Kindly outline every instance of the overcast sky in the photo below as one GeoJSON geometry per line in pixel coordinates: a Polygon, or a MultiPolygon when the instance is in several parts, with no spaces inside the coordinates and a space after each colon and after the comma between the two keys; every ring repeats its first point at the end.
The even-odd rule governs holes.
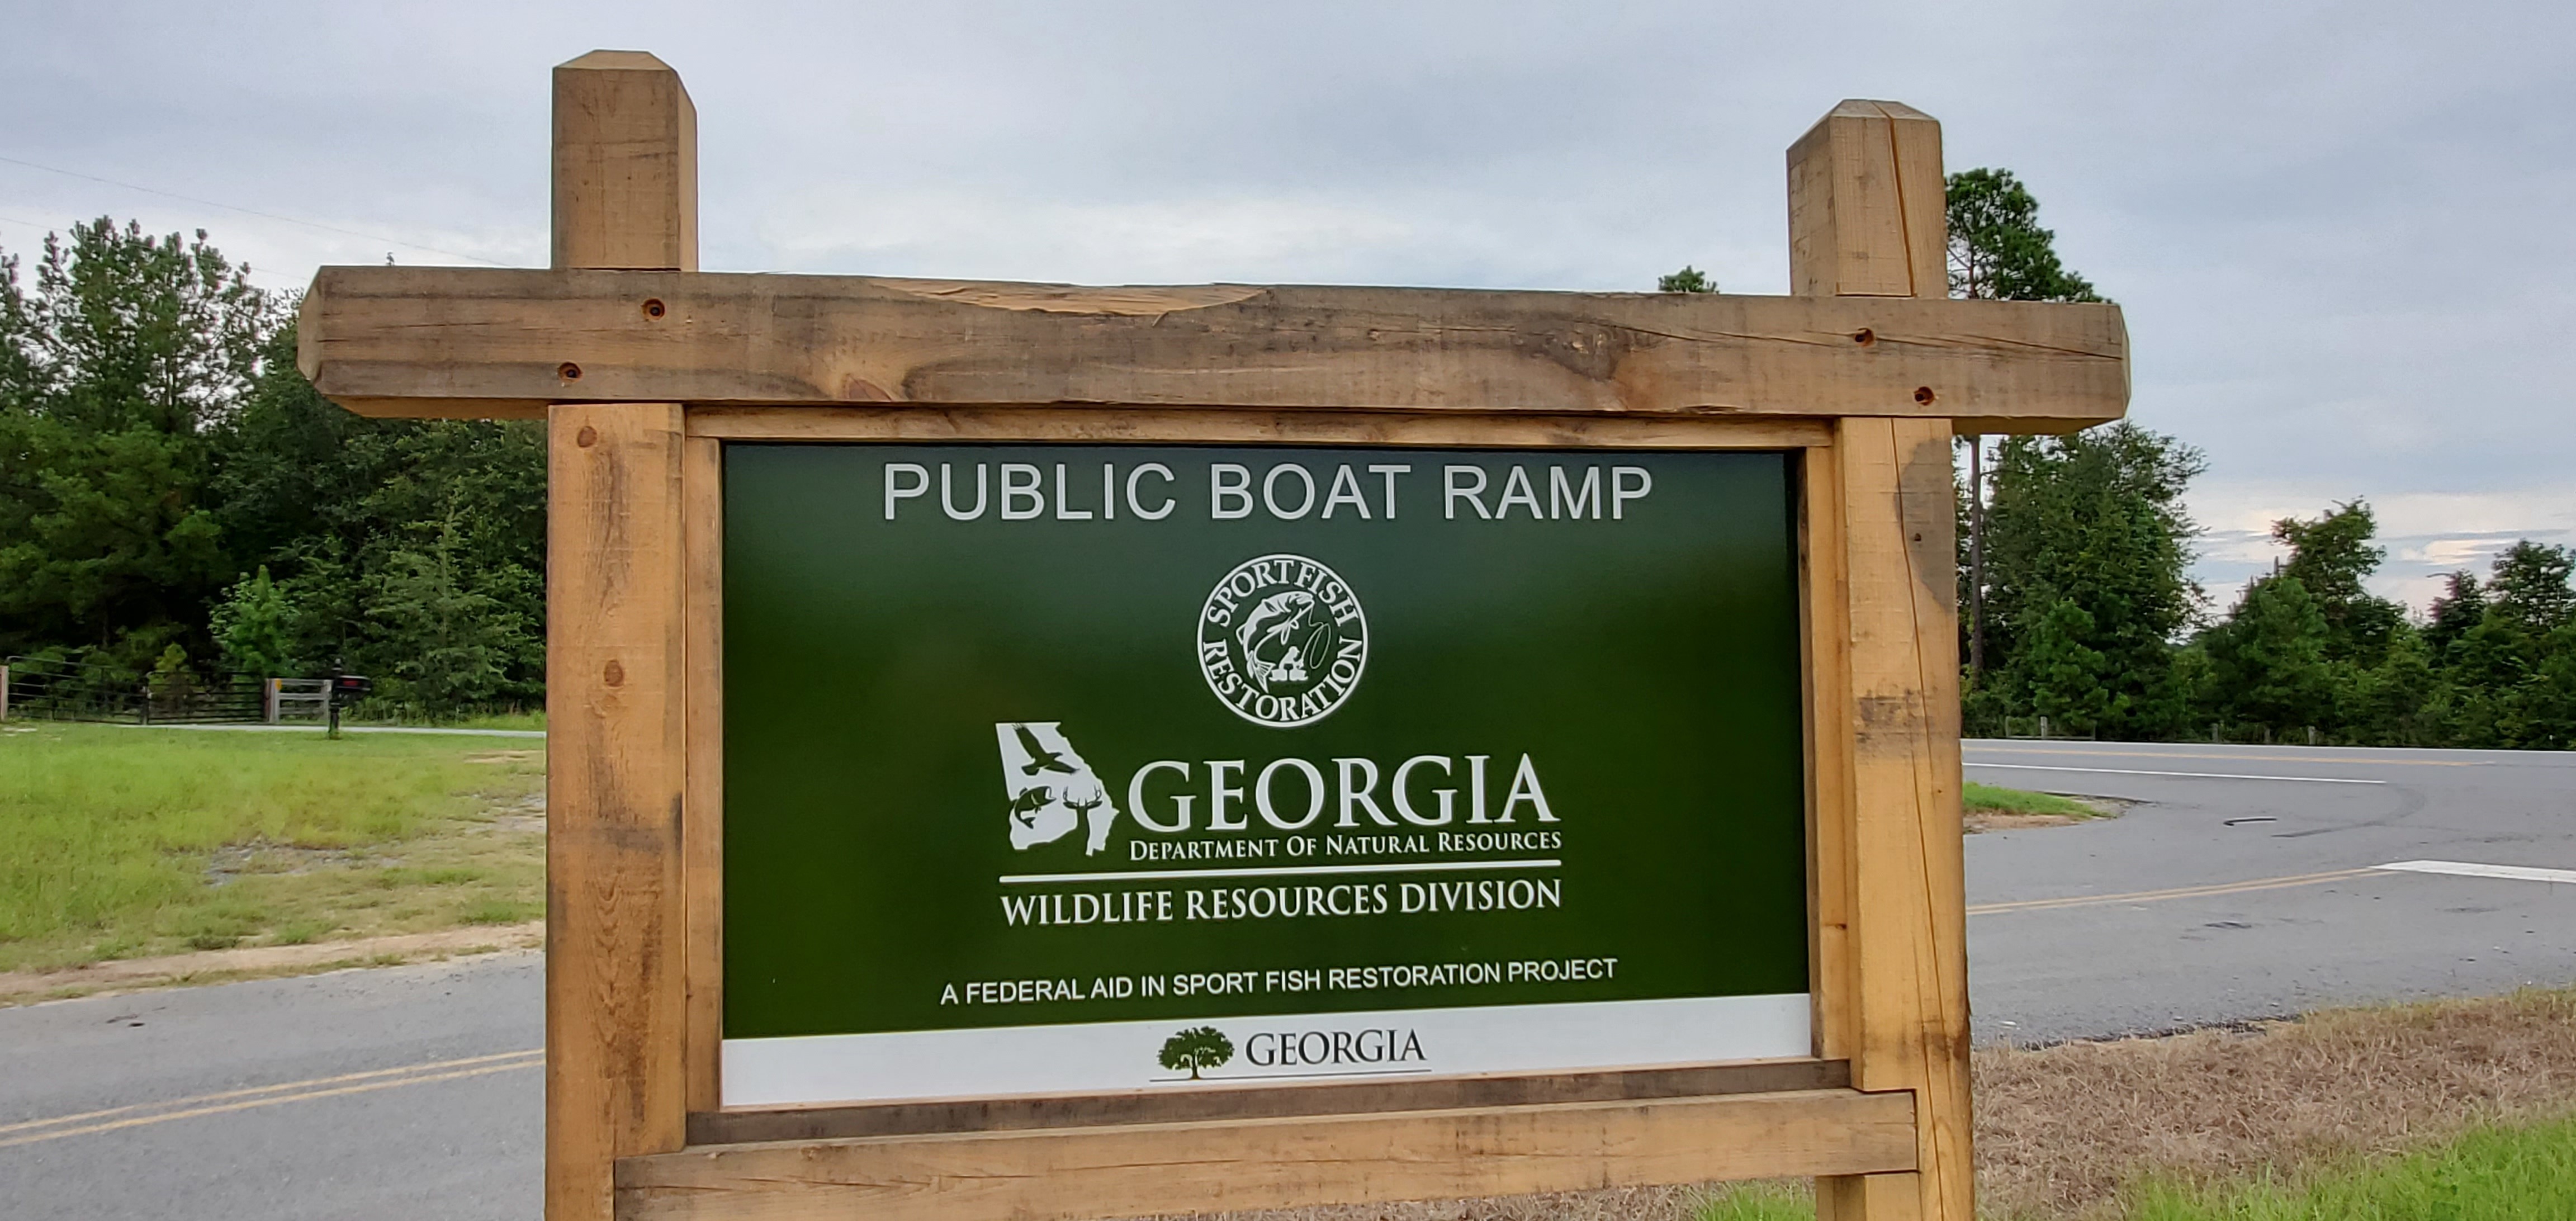
{"type": "Polygon", "coordinates": [[[69,4],[0,0],[0,250],[32,250],[46,229],[105,213],[163,230],[204,227],[265,286],[299,288],[323,262],[545,262],[549,67],[595,47],[652,50],[680,71],[701,113],[702,258],[707,268],[1108,282],[1328,282],[1635,290],[1687,262],[1713,271],[1728,292],[1786,291],[1784,148],[1841,97],[1901,99],[1943,120],[1949,167],[2007,166],[2034,188],[2067,262],[2124,305],[2135,353],[2133,418],[2207,452],[2192,508],[2207,528],[2199,573],[2221,608],[2271,555],[2266,522],[2367,496],[2392,552],[2380,587],[2421,607],[2444,569],[2475,565],[2516,537],[2576,542],[2576,433],[2563,399],[2576,384],[2576,123],[2575,18],[2567,5],[1519,4],[757,3],[69,4]]]}

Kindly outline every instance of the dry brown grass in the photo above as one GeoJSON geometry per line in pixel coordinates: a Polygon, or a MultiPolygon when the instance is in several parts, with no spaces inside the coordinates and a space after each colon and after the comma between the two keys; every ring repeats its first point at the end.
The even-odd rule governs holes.
{"type": "Polygon", "coordinates": [[[2576,991],[2529,991],[2505,997],[2326,1012],[2245,1031],[2213,1030],[2162,1038],[2071,1044],[2037,1050],[1991,1049],[1976,1055],[1980,1187],[1988,1216],[2114,1217],[2120,1186],[2145,1172],[2204,1179],[2241,1175],[2266,1167],[2289,1174],[2320,1163],[2419,1146],[2450,1136],[2481,1120],[2532,1118],[2576,1112],[2576,991]]]}
{"type": "MultiPolygon", "coordinates": [[[[2576,1112],[2576,989],[2328,1012],[2257,1027],[2030,1049],[1992,1048],[1975,1054],[1981,1213],[2015,1221],[2094,1221],[2119,1217],[2122,1188],[2144,1174],[2215,1180],[2265,1169],[2293,1176],[2306,1168],[2425,1145],[2487,1120],[2537,1118],[2576,1112]]],[[[1228,1214],[1228,1221],[1688,1221],[1721,1187],[1634,1189],[1471,1200],[1228,1214]]]]}

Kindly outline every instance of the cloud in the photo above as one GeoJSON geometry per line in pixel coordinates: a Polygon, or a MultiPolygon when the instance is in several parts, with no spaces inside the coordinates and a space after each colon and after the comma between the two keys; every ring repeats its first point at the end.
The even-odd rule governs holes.
{"type": "Polygon", "coordinates": [[[1305,275],[1342,279],[1391,261],[1421,257],[1423,247],[1436,243],[1464,244],[1456,232],[1426,233],[1408,218],[1353,204],[1271,197],[1076,200],[948,190],[871,191],[840,184],[805,189],[771,209],[758,224],[758,238],[784,269],[865,268],[884,273],[1085,282],[1206,281],[1270,282],[1305,275]]]}
{"type": "MultiPolygon", "coordinates": [[[[455,0],[435,4],[192,6],[173,0],[103,0],[7,10],[6,155],[447,249],[532,265],[546,252],[548,68],[594,46],[651,48],[679,67],[700,109],[703,263],[718,268],[1118,282],[1228,280],[1635,290],[1689,262],[1736,291],[1785,291],[1784,149],[1840,97],[1900,98],[1942,118],[1949,166],[2005,165],[2034,187],[2069,263],[2124,305],[2134,347],[2134,418],[2206,450],[2207,581],[2221,591],[2266,564],[2265,518],[2366,494],[2389,514],[2391,588],[2424,589],[2428,573],[2494,536],[2556,537],[2576,452],[2561,389],[2574,384],[2576,189],[2576,8],[2536,3],[2075,6],[2004,0],[1963,8],[1868,0],[1838,7],[1321,0],[1300,4],[897,2],[561,5],[455,0]]],[[[205,227],[273,284],[300,284],[323,261],[381,261],[387,247],[0,165],[0,248],[32,249],[38,228],[109,212],[164,229],[205,227]]]]}
{"type": "MultiPolygon", "coordinates": [[[[2521,539],[2553,544],[2576,544],[2576,480],[2522,488],[2471,492],[2424,492],[2368,497],[2387,557],[2370,584],[2375,593],[2402,600],[2420,612],[2441,593],[2447,573],[2465,569],[2483,576],[2494,556],[2521,539]]],[[[2206,528],[2195,573],[2221,609],[2231,604],[2243,582],[2268,571],[2288,551],[2270,539],[2270,523],[2286,517],[2310,518],[2351,497],[2258,483],[2212,483],[2196,489],[2191,499],[2194,513],[2206,528]]]]}

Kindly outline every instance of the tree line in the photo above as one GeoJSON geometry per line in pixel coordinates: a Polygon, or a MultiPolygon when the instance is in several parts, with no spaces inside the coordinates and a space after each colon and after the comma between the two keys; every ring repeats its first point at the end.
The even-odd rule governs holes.
{"type": "MultiPolygon", "coordinates": [[[[84,666],[122,680],[371,674],[388,712],[436,718],[535,705],[543,699],[544,429],[534,422],[369,420],[323,400],[294,367],[294,295],[263,292],[207,241],[101,220],[72,226],[26,257],[0,250],[0,654],[84,666]]],[[[2180,441],[2126,421],[2060,437],[1964,438],[1959,489],[1963,714],[1970,733],[2036,732],[2148,740],[2207,739],[2553,748],[2576,746],[2576,601],[2568,549],[2521,541],[2481,574],[2459,571],[2423,616],[2366,589],[2383,556],[2370,506],[2360,499],[2274,526],[2288,557],[2221,608],[2189,577],[2198,530],[2183,501],[2204,460],[2180,441]]],[[[2099,300],[2093,285],[2063,266],[2030,192],[2007,171],[1979,169],[1949,179],[1954,295],[2046,300],[2099,300]]],[[[1716,292],[1709,274],[1687,267],[1657,284],[1662,292],[1716,292]]]]}
{"type": "MultiPolygon", "coordinates": [[[[1970,734],[2046,732],[2134,740],[2216,740],[2565,749],[2576,745],[2576,602],[2568,548],[2520,540],[2494,559],[2486,576],[2456,571],[2422,618],[2365,586],[2384,559],[2372,510],[2363,498],[2273,523],[2272,536],[2288,553],[2274,571],[2251,580],[2222,611],[2189,577],[2198,529],[2183,505],[2190,481],[2205,468],[2201,454],[2176,440],[2126,421],[2062,437],[1970,438],[1960,489],[1963,719],[1970,734]]],[[[2091,284],[2063,268],[2029,191],[2006,171],[1972,169],[1948,181],[1954,295],[2029,300],[2099,300],[2091,284]]]]}
{"type": "Polygon", "coordinates": [[[101,219],[49,237],[32,257],[0,251],[0,653],[77,666],[122,681],[370,674],[387,711],[436,717],[531,706],[543,698],[544,473],[543,430],[533,423],[362,419],[321,398],[295,368],[294,297],[261,291],[198,232],[191,241],[101,219]]]}

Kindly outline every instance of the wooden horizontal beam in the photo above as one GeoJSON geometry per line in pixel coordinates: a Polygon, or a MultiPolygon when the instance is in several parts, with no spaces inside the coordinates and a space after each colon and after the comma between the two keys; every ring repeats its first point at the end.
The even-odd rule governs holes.
{"type": "Polygon", "coordinates": [[[2061,432],[2120,417],[2128,399],[2127,339],[2119,308],[2110,304],[1233,285],[1127,288],[688,272],[336,267],[322,269],[302,307],[300,366],[325,395],[362,414],[388,416],[534,416],[549,402],[684,402],[696,405],[844,405],[1168,407],[1653,417],[1933,417],[1964,420],[1961,431],[2061,432]]]}
{"type": "Polygon", "coordinates": [[[623,1221],[697,1221],[866,1216],[873,1221],[1042,1221],[1473,1197],[1765,1176],[1841,1175],[1911,1170],[1916,1157],[1912,1094],[1809,1091],[1343,1116],[1279,1118],[716,1146],[622,1159],[617,1166],[617,1216],[623,1221]]]}
{"type": "Polygon", "coordinates": [[[1117,443],[1355,446],[1451,446],[1508,449],[1796,449],[1829,446],[1834,436],[1831,421],[1784,417],[1626,417],[1307,410],[1061,407],[701,407],[688,412],[689,435],[739,441],[892,441],[916,443],[1117,443]]]}

